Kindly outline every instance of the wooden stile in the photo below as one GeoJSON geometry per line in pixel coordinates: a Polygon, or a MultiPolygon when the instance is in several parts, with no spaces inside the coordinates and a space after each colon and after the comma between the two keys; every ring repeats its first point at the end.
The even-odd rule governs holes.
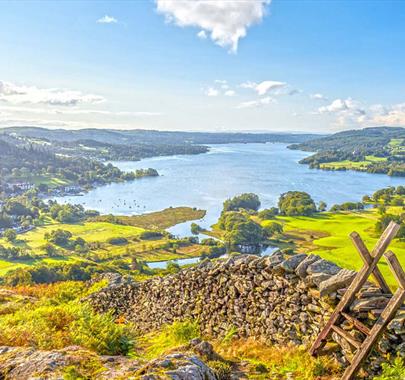
{"type": "Polygon", "coordinates": [[[358,251],[364,263],[363,266],[345,292],[330,318],[310,349],[311,355],[317,355],[319,351],[326,343],[332,332],[335,332],[357,349],[355,354],[343,375],[342,380],[350,380],[354,379],[362,364],[385,329],[402,305],[405,300],[405,274],[395,254],[391,251],[385,252],[394,237],[398,231],[400,226],[392,221],[381,236],[371,253],[370,253],[359,235],[355,231],[350,236],[351,240],[358,251]],[[371,274],[383,292],[383,296],[389,298],[389,302],[383,310],[371,329],[349,314],[350,307],[356,297],[356,295],[368,279],[371,274]],[[377,265],[380,259],[384,255],[391,270],[399,286],[396,292],[392,294],[391,290],[388,286],[377,265]],[[364,341],[360,342],[338,325],[344,320],[349,321],[356,328],[366,336],[364,341]]]}

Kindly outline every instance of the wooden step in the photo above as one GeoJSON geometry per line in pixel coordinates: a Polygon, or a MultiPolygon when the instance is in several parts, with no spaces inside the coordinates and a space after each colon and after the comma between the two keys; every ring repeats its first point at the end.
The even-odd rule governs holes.
{"type": "Polygon", "coordinates": [[[341,314],[344,318],[350,322],[361,332],[367,335],[371,334],[370,333],[370,328],[369,328],[357,319],[344,312],[341,312],[341,314]]]}
{"type": "Polygon", "coordinates": [[[339,327],[333,324],[332,329],[334,331],[347,341],[356,348],[358,349],[360,348],[362,343],[357,340],[351,335],[347,332],[339,327]]]}

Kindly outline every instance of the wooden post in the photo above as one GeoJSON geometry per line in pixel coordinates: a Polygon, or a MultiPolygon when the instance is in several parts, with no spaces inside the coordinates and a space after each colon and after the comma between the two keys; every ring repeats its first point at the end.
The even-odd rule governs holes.
{"type": "MultiPolygon", "coordinates": [[[[351,240],[357,249],[359,253],[365,264],[370,265],[372,262],[372,258],[368,250],[360,236],[357,232],[352,232],[350,235],[351,240]]],[[[392,294],[391,290],[386,282],[379,269],[377,265],[372,273],[372,274],[375,279],[377,283],[383,291],[383,292],[388,294],[392,294]]]]}
{"type": "Polygon", "coordinates": [[[337,333],[352,345],[358,349],[343,375],[342,380],[352,380],[371,351],[374,345],[380,337],[389,323],[401,307],[405,299],[405,273],[394,253],[390,251],[384,253],[390,243],[397,233],[399,226],[392,221],[382,235],[370,255],[367,248],[358,234],[354,232],[350,235],[353,242],[364,262],[364,265],[354,279],[349,287],[346,291],[331,317],[318,337],[311,348],[311,354],[316,355],[318,351],[326,342],[326,340],[333,330],[337,333]],[[356,294],[367,280],[370,275],[373,275],[378,284],[383,291],[385,296],[390,298],[389,302],[372,328],[370,329],[355,318],[351,316],[346,312],[355,298],[356,294]],[[377,266],[380,258],[383,254],[399,286],[393,295],[380,271],[377,266]],[[351,322],[355,327],[366,335],[366,339],[362,342],[358,341],[344,330],[338,326],[339,322],[342,317],[351,322]]]}
{"type": "Polygon", "coordinates": [[[316,355],[319,349],[323,347],[332,330],[332,326],[338,324],[341,317],[341,312],[346,311],[354,300],[357,293],[367,280],[370,275],[374,270],[379,260],[398,231],[400,226],[393,222],[390,223],[378,241],[371,254],[372,260],[370,264],[365,263],[361,270],[360,270],[343,296],[329,320],[315,341],[310,350],[310,355],[316,355]]]}

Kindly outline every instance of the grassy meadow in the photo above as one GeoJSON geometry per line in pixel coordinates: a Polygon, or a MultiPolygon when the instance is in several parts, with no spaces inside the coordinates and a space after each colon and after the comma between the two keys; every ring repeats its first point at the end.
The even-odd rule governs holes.
{"type": "Polygon", "coordinates": [[[179,207],[171,208],[158,212],[131,217],[114,217],[114,222],[108,222],[109,218],[103,216],[80,223],[68,224],[60,223],[49,218],[45,222],[45,224],[25,233],[17,235],[17,239],[13,242],[8,241],[4,238],[0,238],[0,245],[7,247],[18,247],[27,249],[32,255],[32,259],[26,259],[0,260],[0,277],[10,270],[42,263],[71,262],[81,260],[87,260],[89,256],[96,256],[102,260],[123,259],[129,263],[133,257],[142,261],[159,261],[200,256],[205,252],[206,247],[196,244],[180,245],[174,249],[167,244],[172,240],[167,236],[163,235],[152,239],[142,239],[142,233],[146,231],[162,231],[164,226],[171,226],[185,221],[203,217],[206,211],[193,209],[188,207],[179,207]],[[88,254],[83,254],[60,247],[57,248],[63,255],[56,257],[44,257],[44,247],[47,242],[44,235],[58,229],[62,229],[71,232],[74,238],[83,238],[88,244],[93,246],[88,254]],[[117,237],[128,239],[125,244],[112,244],[109,240],[117,237]],[[122,218],[128,218],[128,224],[123,224],[122,218]]]}
{"type": "MultiPolygon", "coordinates": [[[[343,267],[355,270],[359,270],[363,264],[362,259],[353,245],[348,235],[354,231],[358,232],[371,252],[379,236],[375,233],[374,228],[378,218],[377,210],[373,209],[359,212],[341,212],[335,213],[327,212],[321,213],[308,217],[277,217],[277,221],[282,222],[284,227],[284,234],[282,238],[282,242],[287,245],[289,244],[294,247],[295,251],[316,254],[343,267]]],[[[401,263],[405,268],[405,242],[395,241],[389,247],[396,255],[401,263]]],[[[384,259],[381,259],[380,267],[390,286],[395,286],[396,283],[384,259]]],[[[390,213],[400,212],[400,207],[390,207],[390,213]]],[[[263,226],[272,221],[262,221],[263,226]]]]}
{"type": "Polygon", "coordinates": [[[378,162],[384,162],[388,159],[383,157],[378,157],[369,155],[365,157],[365,160],[361,161],[355,161],[345,160],[333,162],[329,162],[320,164],[321,169],[340,170],[344,169],[351,170],[349,169],[362,170],[366,170],[370,164],[378,162]]]}

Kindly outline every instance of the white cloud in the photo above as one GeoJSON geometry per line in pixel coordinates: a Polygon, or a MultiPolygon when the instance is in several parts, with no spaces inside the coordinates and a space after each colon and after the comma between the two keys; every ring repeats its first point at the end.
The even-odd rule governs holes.
{"type": "Polygon", "coordinates": [[[236,108],[242,109],[247,108],[256,108],[260,107],[274,103],[276,103],[275,99],[274,99],[270,97],[266,97],[256,100],[244,102],[240,103],[236,108]]]}
{"type": "Polygon", "coordinates": [[[79,91],[66,90],[53,88],[46,89],[33,86],[24,86],[9,82],[0,81],[0,101],[15,104],[44,104],[62,106],[74,106],[85,103],[92,104],[100,103],[105,101],[104,97],[98,95],[88,94],[84,94],[79,91]]]}
{"type": "Polygon", "coordinates": [[[315,94],[310,94],[310,98],[312,99],[319,100],[327,100],[327,96],[326,98],[323,94],[319,93],[313,93],[315,94]]]}
{"type": "Polygon", "coordinates": [[[114,24],[118,22],[119,21],[115,18],[111,16],[107,15],[104,16],[97,20],[97,23],[106,24],[114,24]]]}
{"type": "Polygon", "coordinates": [[[20,107],[22,106],[0,106],[0,113],[6,112],[10,115],[15,114],[57,115],[93,115],[112,116],[135,117],[140,117],[159,116],[163,114],[157,112],[141,111],[111,111],[107,110],[85,109],[56,108],[20,107]]]}
{"type": "Polygon", "coordinates": [[[207,96],[215,97],[219,95],[219,91],[216,89],[212,87],[210,87],[205,91],[207,92],[205,92],[207,96]]]}
{"type": "Polygon", "coordinates": [[[234,90],[227,90],[224,94],[225,96],[229,96],[230,97],[235,96],[235,94],[236,94],[234,90]]]}
{"type": "Polygon", "coordinates": [[[207,35],[205,31],[203,30],[202,30],[197,33],[197,37],[201,39],[207,39],[207,35]]]}
{"type": "Polygon", "coordinates": [[[359,102],[355,101],[351,98],[346,98],[348,99],[336,99],[326,106],[319,107],[318,110],[319,113],[335,113],[348,112],[358,114],[364,114],[365,110],[361,107],[359,102]]]}
{"type": "Polygon", "coordinates": [[[370,114],[368,119],[369,123],[374,125],[395,126],[405,126],[405,103],[400,103],[389,106],[378,105],[374,105],[370,107],[370,114]]]}
{"type": "Polygon", "coordinates": [[[197,27],[210,34],[211,39],[218,45],[222,47],[229,47],[231,52],[236,52],[238,47],[238,43],[240,39],[246,36],[249,27],[260,22],[266,14],[266,5],[270,4],[271,0],[156,0],[157,7],[157,11],[165,15],[167,21],[172,22],[181,27],[197,27]]]}
{"type": "Polygon", "coordinates": [[[280,89],[287,86],[286,82],[274,81],[267,80],[259,83],[251,82],[249,81],[241,84],[240,87],[245,88],[251,89],[255,90],[258,94],[258,95],[262,96],[266,94],[270,91],[277,89],[280,89]]]}

